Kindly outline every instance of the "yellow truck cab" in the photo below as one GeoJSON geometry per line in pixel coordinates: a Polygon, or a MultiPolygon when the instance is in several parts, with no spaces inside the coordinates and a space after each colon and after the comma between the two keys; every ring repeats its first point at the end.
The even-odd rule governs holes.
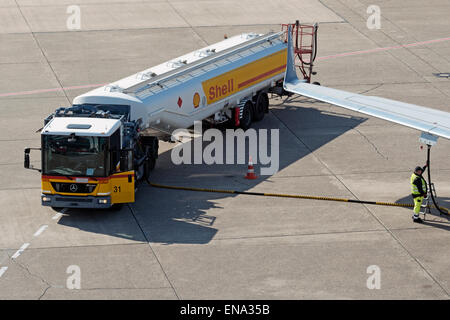
{"type": "MultiPolygon", "coordinates": [[[[42,167],[41,171],[42,189],[42,205],[60,208],[108,208],[116,204],[134,202],[136,178],[143,179],[147,175],[154,165],[155,149],[148,148],[149,140],[138,137],[135,122],[128,122],[128,106],[91,106],[85,105],[59,109],[45,120],[45,125],[41,132],[41,151],[42,167]],[[137,167],[139,172],[134,172],[137,167]]],[[[30,168],[29,152],[31,148],[26,148],[25,153],[25,167],[30,168]]]]}

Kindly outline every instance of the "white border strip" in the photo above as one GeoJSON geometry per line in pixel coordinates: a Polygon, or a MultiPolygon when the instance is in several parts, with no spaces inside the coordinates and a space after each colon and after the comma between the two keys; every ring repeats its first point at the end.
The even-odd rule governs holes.
{"type": "Polygon", "coordinates": [[[48,225],[44,225],[42,226],[37,230],[33,236],[36,237],[38,236],[44,231],[48,228],[48,225]]]}
{"type": "Polygon", "coordinates": [[[5,266],[5,267],[0,268],[0,279],[7,270],[9,268],[5,266]]]}
{"type": "Polygon", "coordinates": [[[20,249],[15,252],[15,254],[10,258],[15,259],[21,255],[30,244],[31,243],[24,243],[20,248],[20,249]]]}

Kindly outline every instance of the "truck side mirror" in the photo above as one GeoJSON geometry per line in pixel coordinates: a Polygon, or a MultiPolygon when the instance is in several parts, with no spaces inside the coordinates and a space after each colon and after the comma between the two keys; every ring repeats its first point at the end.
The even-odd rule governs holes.
{"type": "Polygon", "coordinates": [[[35,170],[41,172],[41,169],[34,168],[34,167],[30,165],[30,150],[42,150],[39,148],[25,148],[24,151],[24,168],[29,169],[35,170]]]}
{"type": "Polygon", "coordinates": [[[133,153],[132,149],[125,149],[120,151],[120,171],[123,172],[133,170],[133,153]]]}
{"type": "Polygon", "coordinates": [[[121,150],[120,155],[120,171],[122,172],[126,172],[128,167],[128,154],[125,150],[121,150]]]}
{"type": "Polygon", "coordinates": [[[30,167],[30,159],[29,154],[30,152],[30,148],[25,148],[24,153],[24,168],[29,169],[30,167]]]}

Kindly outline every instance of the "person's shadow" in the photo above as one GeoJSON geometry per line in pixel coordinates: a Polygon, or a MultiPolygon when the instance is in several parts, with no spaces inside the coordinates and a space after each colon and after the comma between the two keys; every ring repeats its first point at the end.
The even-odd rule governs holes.
{"type": "MultiPolygon", "coordinates": [[[[191,243],[201,244],[208,243],[218,231],[214,226],[216,217],[209,215],[208,210],[212,208],[223,208],[217,203],[224,198],[234,198],[234,194],[208,193],[161,189],[149,186],[145,183],[139,183],[135,203],[125,205],[119,210],[87,210],[67,209],[58,224],[89,232],[103,234],[138,241],[147,241],[161,243],[191,243]]],[[[279,129],[279,171],[287,168],[317,149],[367,120],[366,118],[318,110],[314,108],[292,106],[288,105],[294,99],[272,101],[272,110],[262,121],[252,124],[253,129],[279,129]],[[291,131],[291,126],[295,124],[296,132],[291,131]]],[[[171,149],[160,154],[150,180],[162,184],[245,191],[266,180],[271,176],[259,176],[257,180],[248,180],[243,178],[247,170],[247,164],[228,165],[224,164],[188,164],[174,165],[171,159],[171,149]]],[[[315,103],[315,101],[302,97],[295,97],[295,102],[315,103]]],[[[248,159],[248,141],[247,141],[245,158],[248,159]]],[[[235,142],[234,156],[237,154],[235,142]]],[[[210,141],[203,144],[208,145],[210,141]]]]}
{"type": "MultiPolygon", "coordinates": [[[[446,214],[441,214],[434,206],[432,199],[430,198],[429,200],[432,207],[431,212],[426,214],[424,224],[438,228],[450,231],[450,215],[446,214]]],[[[435,199],[438,205],[445,208],[450,208],[450,197],[441,197],[437,196],[435,199]]],[[[413,203],[413,199],[411,195],[406,196],[396,200],[396,203],[413,203]]],[[[412,212],[412,208],[404,208],[412,212]]],[[[425,208],[421,208],[421,212],[424,212],[425,208]]],[[[421,213],[421,219],[423,216],[421,213]]]]}

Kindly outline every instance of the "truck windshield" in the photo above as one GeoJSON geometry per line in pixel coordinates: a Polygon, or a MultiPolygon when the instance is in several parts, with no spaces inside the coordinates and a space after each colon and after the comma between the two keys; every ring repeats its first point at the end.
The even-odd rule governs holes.
{"type": "Polygon", "coordinates": [[[43,173],[51,175],[89,176],[105,177],[108,174],[109,166],[108,138],[103,137],[81,136],[75,136],[43,135],[43,173]]]}

